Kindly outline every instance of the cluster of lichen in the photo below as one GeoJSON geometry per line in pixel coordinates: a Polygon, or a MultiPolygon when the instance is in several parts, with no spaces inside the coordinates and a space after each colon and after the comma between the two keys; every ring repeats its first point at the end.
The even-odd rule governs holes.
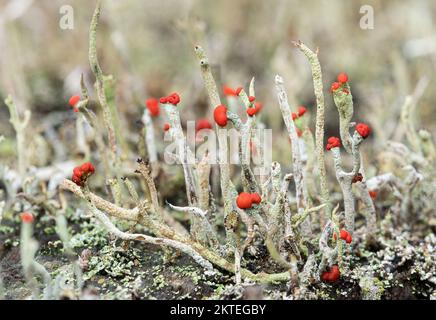
{"type": "MultiPolygon", "coordinates": [[[[397,226],[414,219],[413,215],[420,209],[428,215],[435,192],[432,165],[435,159],[434,147],[428,132],[416,130],[411,119],[413,104],[408,99],[403,109],[402,119],[412,151],[402,143],[393,144],[385,151],[390,153],[385,174],[365,173],[359,145],[365,137],[356,130],[352,136],[353,99],[349,84],[345,82],[345,90],[333,95],[339,114],[341,140],[353,160],[353,171],[347,172],[342,166],[339,149],[332,150],[335,167],[326,167],[324,126],[325,108],[321,68],[317,54],[300,42],[293,43],[306,55],[311,66],[317,110],[315,136],[307,129],[300,138],[290,112],[296,108],[289,105],[283,79],[278,75],[275,80],[279,104],[292,146],[292,173],[283,174],[279,162],[272,162],[269,177],[256,177],[248,164],[241,166],[241,183],[234,181],[236,176],[228,164],[219,162],[219,176],[222,199],[215,200],[211,192],[210,167],[201,161],[192,166],[182,162],[188,150],[176,105],[162,103],[172,124],[170,132],[181,147],[178,156],[183,168],[183,174],[177,173],[176,183],[185,184],[186,194],[173,196],[187,202],[188,206],[164,206],[161,196],[166,185],[155,185],[156,177],[167,169],[164,165],[139,159],[136,172],[128,159],[131,154],[117,115],[114,77],[103,74],[98,60],[96,39],[100,8],[99,1],[91,23],[89,60],[96,82],[95,86],[97,99],[93,99],[81,78],[82,96],[76,107],[79,112],[77,131],[91,130],[94,141],[83,142],[85,160],[96,160],[100,162],[93,182],[78,185],[50,171],[47,185],[25,170],[25,152],[23,135],[30,117],[30,112],[21,121],[11,97],[6,100],[17,137],[18,175],[11,168],[1,167],[2,178],[10,196],[23,200],[14,205],[7,203],[7,209],[16,212],[36,209],[49,213],[39,220],[53,220],[54,224],[44,226],[42,230],[45,236],[59,235],[59,239],[47,243],[47,250],[58,250],[70,262],[65,273],[38,264],[36,257],[37,248],[25,246],[35,242],[28,231],[21,243],[22,258],[29,262],[28,283],[38,273],[47,276],[45,288],[51,288],[49,298],[58,297],[63,284],[70,285],[77,298],[83,294],[83,281],[100,285],[107,297],[126,298],[130,289],[140,296],[152,298],[156,291],[179,292],[167,275],[173,272],[196,286],[205,282],[216,288],[211,297],[242,297],[241,287],[258,283],[287,283],[292,294],[299,298],[328,298],[334,289],[336,297],[354,295],[351,284],[359,288],[363,299],[380,299],[398,284],[385,266],[400,258],[393,266],[401,269],[403,265],[429,289],[413,287],[418,295],[429,296],[434,282],[434,236],[427,236],[419,247],[413,246],[399,235],[394,240],[385,238],[391,223],[397,226]],[[143,253],[133,245],[134,240],[162,247],[162,253],[151,270],[152,280],[148,289],[140,282],[149,276],[141,267],[144,261],[143,253]],[[262,201],[246,210],[236,204],[239,186],[245,191],[262,196],[262,201]],[[323,274],[337,264],[342,276],[342,287],[322,284],[323,274]],[[209,273],[204,273],[193,267],[182,267],[170,265],[180,253],[186,254],[209,273]],[[66,199],[63,189],[86,201],[83,207],[86,223],[71,207],[70,197],[66,199]],[[211,279],[222,271],[234,275],[234,284],[217,284],[211,279]],[[380,214],[386,205],[395,216],[394,221],[376,219],[376,209],[380,214]],[[327,175],[329,171],[336,173],[342,195],[329,185],[327,175]],[[387,193],[377,207],[370,197],[368,190],[387,193]],[[353,238],[353,242],[338,239],[344,226],[353,238]],[[70,222],[80,222],[80,230],[76,232],[66,226],[66,216],[70,222]],[[357,215],[365,217],[365,223],[353,227],[357,215]],[[108,201],[96,195],[106,192],[108,201]],[[367,260],[365,266],[359,261],[362,257],[367,260]],[[167,261],[165,271],[159,265],[167,261]],[[352,182],[358,175],[362,177],[360,181],[352,182]],[[104,276],[114,281],[106,284],[104,276]],[[373,253],[369,248],[382,247],[373,253]],[[358,258],[352,253],[360,250],[358,258]],[[425,200],[416,203],[418,196],[425,200]],[[290,191],[294,182],[295,192],[290,191]]],[[[221,102],[210,63],[203,49],[196,45],[195,50],[212,108],[220,106],[221,102]]],[[[240,154],[244,158],[251,137],[251,130],[264,124],[251,115],[244,123],[238,115],[229,110],[226,115],[229,121],[242,135],[240,154]]],[[[142,139],[144,158],[152,159],[151,150],[153,124],[149,122],[142,139]]],[[[255,95],[253,78],[247,94],[242,89],[239,98],[248,111],[255,95]]],[[[13,234],[14,228],[0,225],[0,234],[13,234]]],[[[5,245],[19,246],[20,241],[5,240],[5,245]]],[[[223,140],[219,140],[219,147],[223,148],[223,140]]],[[[258,142],[253,140],[254,147],[259,147],[258,142]]],[[[33,297],[40,296],[36,289],[33,297]]]]}

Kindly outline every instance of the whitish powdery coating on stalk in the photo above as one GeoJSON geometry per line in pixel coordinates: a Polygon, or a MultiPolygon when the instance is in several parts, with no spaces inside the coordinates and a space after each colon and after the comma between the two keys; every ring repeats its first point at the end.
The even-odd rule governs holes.
{"type": "Polygon", "coordinates": [[[321,195],[323,202],[328,204],[326,210],[330,216],[331,208],[329,192],[327,185],[327,180],[324,155],[324,123],[325,119],[324,112],[324,100],[321,67],[317,55],[318,52],[315,53],[300,41],[295,41],[292,43],[303,52],[307,58],[311,66],[315,96],[316,96],[317,107],[316,120],[316,127],[315,136],[316,144],[317,164],[319,172],[321,192],[321,195]]]}
{"type": "Polygon", "coordinates": [[[292,119],[292,115],[285,90],[284,89],[284,85],[282,77],[276,74],[275,81],[276,87],[279,103],[283,118],[287,128],[289,136],[291,140],[292,147],[293,169],[293,175],[296,187],[296,193],[298,213],[301,214],[306,206],[306,201],[303,190],[304,190],[303,169],[301,159],[300,146],[295,124],[292,119]]]}

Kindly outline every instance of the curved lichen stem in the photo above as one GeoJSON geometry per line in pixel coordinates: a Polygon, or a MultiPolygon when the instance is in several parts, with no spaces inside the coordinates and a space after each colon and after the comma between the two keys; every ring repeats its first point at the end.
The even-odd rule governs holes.
{"type": "Polygon", "coordinates": [[[107,100],[104,88],[104,76],[101,68],[98,61],[97,50],[97,45],[96,41],[98,24],[101,11],[101,0],[98,0],[92,19],[89,34],[89,60],[91,69],[96,79],[96,88],[98,99],[102,108],[103,114],[103,120],[107,131],[110,148],[111,159],[114,165],[118,164],[117,153],[117,146],[112,116],[107,100]]]}
{"type": "MultiPolygon", "coordinates": [[[[227,159],[228,152],[227,151],[227,130],[220,130],[220,127],[216,123],[216,129],[218,133],[219,158],[220,178],[221,189],[224,205],[224,218],[230,215],[235,206],[235,200],[237,193],[235,188],[230,179],[230,168],[227,159]]],[[[214,108],[222,103],[221,102],[216,83],[213,76],[207,56],[202,47],[197,45],[195,48],[195,52],[200,65],[202,77],[210,100],[211,107],[214,108]]],[[[226,229],[227,242],[231,241],[232,233],[233,231],[226,229]]]]}
{"type": "Polygon", "coordinates": [[[299,140],[296,129],[296,125],[292,119],[291,109],[288,103],[287,95],[284,88],[284,83],[282,77],[276,74],[275,82],[280,109],[291,141],[292,153],[293,177],[295,182],[296,188],[297,208],[299,213],[301,214],[306,206],[306,202],[304,190],[303,169],[301,158],[300,145],[299,140]]]}
{"type": "MultiPolygon", "coordinates": [[[[159,222],[149,217],[147,212],[140,214],[145,208],[141,205],[133,209],[125,209],[117,206],[109,202],[90,192],[89,199],[95,204],[96,208],[112,216],[133,221],[137,221],[142,225],[161,238],[165,238],[179,242],[189,246],[205,259],[220,268],[232,273],[235,273],[235,265],[222,257],[213,251],[194,241],[187,235],[183,235],[170,228],[166,225],[159,222]]],[[[285,272],[272,274],[264,273],[255,274],[244,268],[240,269],[242,278],[247,278],[257,282],[264,283],[284,282],[289,280],[290,276],[289,272],[285,272]]],[[[82,188],[77,186],[71,181],[65,179],[62,184],[62,188],[72,191],[81,198],[86,198],[82,188]]]]}
{"type": "Polygon", "coordinates": [[[293,41],[293,44],[303,52],[307,58],[311,66],[315,96],[317,105],[315,138],[316,144],[317,165],[319,171],[321,195],[323,202],[327,204],[326,210],[329,216],[331,216],[332,207],[331,207],[329,191],[327,184],[327,179],[324,155],[324,132],[325,112],[323,88],[321,67],[318,58],[318,51],[314,52],[311,50],[304,44],[300,41],[293,41]]]}

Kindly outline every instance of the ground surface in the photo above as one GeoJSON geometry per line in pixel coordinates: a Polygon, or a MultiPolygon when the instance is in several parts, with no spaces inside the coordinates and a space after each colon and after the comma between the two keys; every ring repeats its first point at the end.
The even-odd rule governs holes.
{"type": "MultiPolygon", "coordinates": [[[[81,298],[96,299],[254,299],[258,298],[277,299],[291,299],[297,295],[291,295],[287,284],[276,284],[266,285],[246,284],[242,290],[234,287],[232,277],[224,272],[209,276],[189,258],[184,255],[165,256],[162,250],[155,246],[134,243],[126,244],[118,240],[110,239],[104,230],[86,220],[73,216],[69,216],[70,230],[74,235],[71,241],[77,256],[82,255],[81,265],[83,270],[84,290],[81,298]]],[[[303,292],[299,292],[299,298],[316,299],[424,299],[435,298],[436,290],[436,238],[431,229],[427,229],[428,236],[424,237],[425,229],[414,234],[406,231],[400,233],[386,226],[379,243],[371,248],[363,248],[357,232],[353,255],[348,252],[345,264],[346,273],[341,275],[341,279],[333,284],[318,283],[310,286],[303,292]]],[[[34,237],[40,241],[40,248],[36,259],[49,270],[54,279],[65,281],[60,294],[60,298],[71,299],[77,298],[71,289],[74,277],[70,261],[64,254],[61,242],[56,234],[53,220],[46,216],[37,220],[34,237]]],[[[0,260],[1,272],[8,299],[27,299],[30,295],[22,271],[19,250],[19,222],[7,220],[0,226],[0,260]]],[[[253,271],[262,265],[271,270],[278,269],[274,264],[266,260],[260,247],[255,257],[246,254],[245,266],[253,271]]]]}

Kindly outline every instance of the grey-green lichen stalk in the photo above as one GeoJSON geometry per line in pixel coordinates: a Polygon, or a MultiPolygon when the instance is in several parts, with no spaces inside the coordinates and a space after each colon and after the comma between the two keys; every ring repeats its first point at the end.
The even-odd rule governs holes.
{"type": "Polygon", "coordinates": [[[319,172],[321,196],[324,203],[328,204],[326,208],[327,212],[330,213],[332,208],[331,209],[329,190],[327,184],[327,179],[324,155],[324,133],[325,111],[323,88],[321,67],[318,58],[318,51],[314,52],[308,48],[305,44],[300,41],[294,41],[293,44],[301,50],[307,58],[311,66],[314,89],[317,104],[316,123],[315,137],[316,147],[317,165],[319,172]]]}

